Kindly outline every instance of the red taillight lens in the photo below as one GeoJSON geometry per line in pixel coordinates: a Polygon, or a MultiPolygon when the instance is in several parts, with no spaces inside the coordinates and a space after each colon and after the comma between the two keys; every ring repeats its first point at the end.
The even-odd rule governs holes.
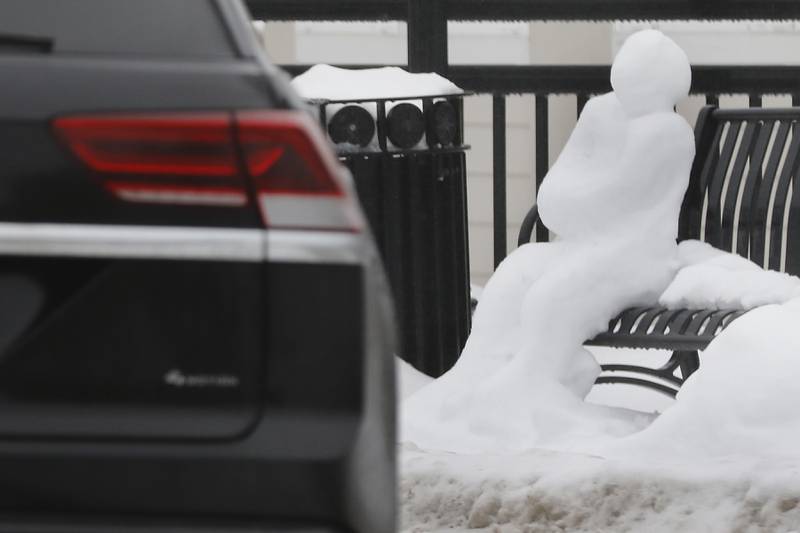
{"type": "Polygon", "coordinates": [[[258,201],[265,223],[271,226],[295,228],[320,228],[358,230],[362,224],[355,202],[343,180],[342,171],[332,151],[316,126],[306,114],[283,111],[254,111],[236,113],[239,141],[246,159],[246,166],[255,186],[258,201]]]}
{"type": "Polygon", "coordinates": [[[248,171],[255,181],[260,192],[282,194],[340,195],[341,191],[337,182],[338,164],[326,156],[330,150],[316,134],[316,128],[306,116],[291,112],[266,111],[262,112],[242,112],[237,114],[239,137],[247,162],[248,171]]]}
{"type": "Polygon", "coordinates": [[[106,188],[119,198],[131,202],[228,207],[248,207],[251,190],[265,224],[271,227],[357,230],[363,227],[359,211],[334,154],[310,117],[299,111],[245,111],[236,113],[186,113],[69,117],[56,119],[54,125],[56,132],[82,161],[100,176],[106,188]],[[246,187],[246,180],[252,181],[252,187],[246,187]]]}
{"type": "Polygon", "coordinates": [[[222,113],[191,115],[140,115],[105,117],[78,117],[60,118],[55,121],[55,128],[61,133],[78,156],[95,171],[111,173],[225,177],[236,175],[238,170],[229,115],[222,113]]]}

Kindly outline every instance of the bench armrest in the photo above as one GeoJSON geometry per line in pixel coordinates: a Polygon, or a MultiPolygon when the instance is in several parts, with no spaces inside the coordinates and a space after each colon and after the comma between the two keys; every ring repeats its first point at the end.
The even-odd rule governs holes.
{"type": "Polygon", "coordinates": [[[542,225],[538,211],[538,207],[535,202],[526,215],[523,221],[519,232],[517,244],[520,246],[531,242],[536,224],[542,225]]]}

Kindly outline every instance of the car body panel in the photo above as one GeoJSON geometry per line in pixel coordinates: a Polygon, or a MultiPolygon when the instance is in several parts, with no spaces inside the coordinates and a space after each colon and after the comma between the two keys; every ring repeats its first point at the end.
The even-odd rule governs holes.
{"type": "Polygon", "coordinates": [[[259,50],[242,4],[235,0],[207,0],[229,33],[227,52],[191,58],[153,57],[140,54],[41,53],[28,50],[0,53],[0,470],[0,532],[138,532],[146,524],[157,524],[147,531],[277,531],[279,523],[305,531],[353,531],[375,533],[395,531],[395,455],[394,326],[391,298],[370,233],[266,229],[256,209],[126,203],[111,196],[52,129],[57,117],[117,113],[232,112],[253,109],[305,110],[283,76],[259,50]]]}

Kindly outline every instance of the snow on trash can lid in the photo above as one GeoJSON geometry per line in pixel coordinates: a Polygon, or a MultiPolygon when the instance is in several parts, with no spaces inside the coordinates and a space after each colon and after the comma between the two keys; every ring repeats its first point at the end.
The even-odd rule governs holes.
{"type": "Polygon", "coordinates": [[[389,67],[362,69],[343,69],[324,64],[318,64],[292,80],[293,88],[305,99],[347,100],[414,97],[430,95],[459,94],[463,92],[459,87],[440,75],[433,73],[410,73],[398,67],[389,67]]]}

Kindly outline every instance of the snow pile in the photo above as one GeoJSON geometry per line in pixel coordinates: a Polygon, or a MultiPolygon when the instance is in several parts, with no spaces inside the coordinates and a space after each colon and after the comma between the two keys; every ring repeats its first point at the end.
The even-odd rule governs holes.
{"type": "MultiPolygon", "coordinates": [[[[402,532],[416,533],[484,531],[489,532],[564,532],[639,531],[671,533],[676,531],[722,533],[731,531],[800,533],[800,416],[796,411],[800,401],[800,357],[800,335],[795,332],[800,319],[800,299],[781,305],[769,305],[749,312],[723,331],[703,354],[701,367],[680,390],[677,401],[642,432],[616,440],[583,440],[573,452],[537,449],[505,454],[457,454],[421,450],[407,443],[401,449],[402,532]]],[[[739,263],[736,257],[713,253],[723,262],[739,263]]]]}
{"type": "Polygon", "coordinates": [[[632,455],[663,457],[673,456],[688,457],[753,456],[762,458],[772,456],[791,458],[800,465],[800,414],[797,409],[800,404],[800,334],[796,331],[800,320],[800,301],[796,300],[781,306],[769,305],[753,310],[735,321],[713,341],[703,353],[701,368],[688,379],[678,394],[677,401],[649,427],[640,433],[601,449],[604,455],[627,457],[632,455]]]}
{"type": "Polygon", "coordinates": [[[434,379],[414,368],[412,365],[396,356],[395,360],[396,364],[396,374],[398,382],[397,390],[399,398],[402,400],[413,394],[423,387],[429,384],[434,379]]]}
{"type": "Polygon", "coordinates": [[[384,98],[396,98],[431,95],[457,94],[462,92],[461,88],[436,73],[410,73],[398,67],[388,67],[365,69],[343,69],[324,64],[318,64],[293,79],[292,86],[301,96],[307,99],[350,100],[384,98]]]}
{"type": "Polygon", "coordinates": [[[691,532],[721,533],[740,532],[787,533],[800,530],[800,468],[797,464],[730,461],[684,465],[607,460],[596,456],[543,450],[533,450],[512,455],[460,455],[419,451],[407,446],[401,453],[403,468],[400,495],[403,501],[401,512],[401,531],[408,533],[451,533],[481,531],[496,533],[564,533],[637,532],[660,533],[691,532]]]}
{"type": "Polygon", "coordinates": [[[800,401],[800,357],[800,338],[795,329],[800,320],[800,300],[781,305],[769,305],[749,312],[723,331],[704,353],[702,365],[680,390],[677,402],[643,431],[615,441],[583,440],[575,452],[535,449],[508,454],[458,454],[420,450],[410,444],[402,447],[402,532],[419,533],[472,531],[503,532],[563,532],[639,531],[671,533],[677,531],[723,533],[732,532],[800,532],[800,416],[796,411],[800,401]]]}
{"type": "Polygon", "coordinates": [[[619,437],[639,431],[651,421],[651,416],[584,403],[600,368],[582,343],[607,327],[608,320],[628,306],[654,303],[673,278],[678,264],[676,240],[678,215],[694,153],[692,128],[672,110],[679,96],[686,96],[691,72],[684,52],[658,31],[645,31],[630,37],[615,61],[611,76],[615,92],[590,100],[565,148],[545,180],[537,198],[543,222],[560,237],[556,242],[523,246],[507,257],[487,285],[474,315],[472,333],[458,363],[450,372],[405,400],[402,438],[424,448],[466,452],[522,450],[538,446],[568,447],[582,440],[619,437]]]}
{"type": "Polygon", "coordinates": [[[774,271],[765,271],[754,263],[737,255],[723,252],[699,241],[685,241],[679,244],[679,255],[680,269],[675,278],[659,299],[661,304],[671,308],[680,308],[749,309],[766,304],[787,302],[800,294],[800,278],[774,271]]]}

